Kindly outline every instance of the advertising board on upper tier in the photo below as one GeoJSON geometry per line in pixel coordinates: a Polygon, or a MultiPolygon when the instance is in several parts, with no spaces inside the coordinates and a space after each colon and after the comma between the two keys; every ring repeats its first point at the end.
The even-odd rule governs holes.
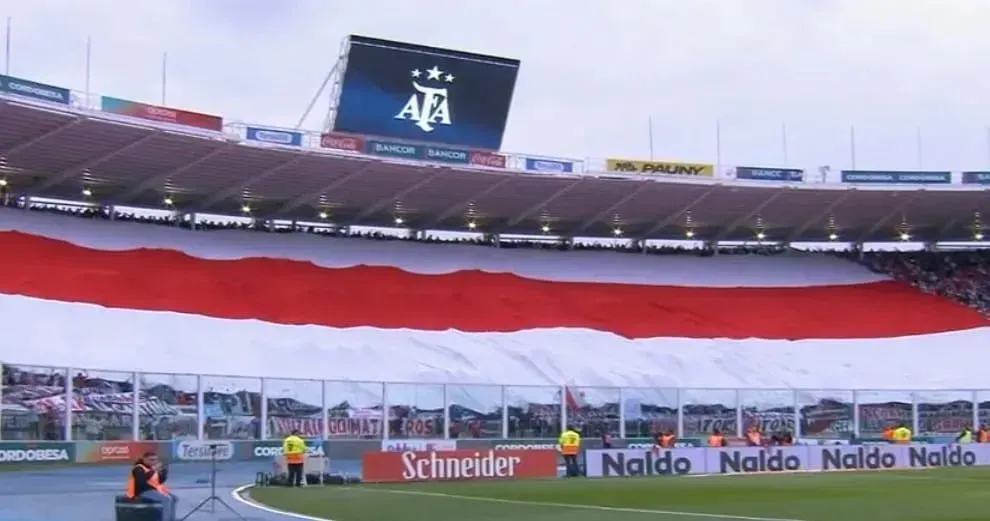
{"type": "Polygon", "coordinates": [[[586,452],[586,467],[588,477],[626,477],[676,475],[858,470],[879,470],[942,467],[961,467],[990,465],[990,445],[970,444],[913,444],[909,445],[851,445],[771,447],[709,448],[684,448],[659,451],[635,449],[590,450],[586,452]]]}

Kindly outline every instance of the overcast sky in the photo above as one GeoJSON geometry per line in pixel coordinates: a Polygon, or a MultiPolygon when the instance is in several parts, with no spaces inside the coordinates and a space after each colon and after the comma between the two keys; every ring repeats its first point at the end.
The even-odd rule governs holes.
{"type": "MultiPolygon", "coordinates": [[[[806,168],[827,164],[840,169],[851,166],[850,125],[856,125],[856,166],[862,169],[990,169],[987,127],[990,122],[990,32],[990,0],[624,0],[620,3],[585,0],[503,0],[499,2],[429,0],[0,0],[0,18],[11,17],[10,74],[80,90],[85,88],[86,40],[92,36],[91,91],[149,103],[161,101],[161,54],[168,51],[167,100],[170,106],[221,114],[225,119],[293,127],[336,59],[341,40],[351,33],[518,58],[522,67],[502,149],[574,157],[649,157],[648,118],[653,116],[656,159],[716,162],[716,119],[721,121],[721,164],[784,166],[782,122],[786,122],[787,163],[806,168]],[[918,153],[918,127],[921,131],[921,158],[918,153]]],[[[328,105],[324,99],[304,126],[318,130],[328,105]]]]}

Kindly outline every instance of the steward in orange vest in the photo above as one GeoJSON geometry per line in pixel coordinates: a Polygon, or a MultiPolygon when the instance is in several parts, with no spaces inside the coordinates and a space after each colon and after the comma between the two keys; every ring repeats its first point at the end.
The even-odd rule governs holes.
{"type": "Polygon", "coordinates": [[[126,494],[128,498],[133,499],[140,498],[144,500],[163,504],[163,521],[175,521],[177,499],[164,484],[168,477],[168,469],[163,466],[154,452],[146,452],[141,458],[136,461],[129,475],[126,494]]]}
{"type": "Polygon", "coordinates": [[[720,430],[715,429],[717,430],[713,430],[712,435],[708,437],[708,446],[713,448],[717,448],[726,447],[726,441],[720,430]]]}

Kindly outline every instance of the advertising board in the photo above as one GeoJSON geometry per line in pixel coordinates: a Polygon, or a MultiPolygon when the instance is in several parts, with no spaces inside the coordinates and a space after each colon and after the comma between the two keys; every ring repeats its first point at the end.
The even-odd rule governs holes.
{"type": "Polygon", "coordinates": [[[458,449],[456,440],[430,439],[392,439],[381,441],[381,450],[387,452],[401,452],[414,451],[418,452],[441,451],[449,451],[458,449]]]}
{"type": "Polygon", "coordinates": [[[124,463],[136,461],[142,455],[147,452],[154,452],[163,458],[168,459],[168,443],[150,442],[110,441],[112,442],[77,442],[75,461],[79,463],[124,463]]]}
{"type": "Polygon", "coordinates": [[[357,136],[335,133],[325,133],[321,135],[320,144],[321,148],[352,152],[363,152],[365,147],[364,138],[357,136]]]}
{"type": "Polygon", "coordinates": [[[65,105],[69,105],[71,101],[71,94],[69,89],[8,76],[0,75],[0,93],[10,94],[42,101],[50,102],[65,105]]]}
{"type": "Polygon", "coordinates": [[[302,146],[303,136],[302,132],[284,130],[272,129],[260,127],[248,126],[245,130],[245,137],[247,140],[277,145],[298,147],[302,146]]]}
{"type": "Polygon", "coordinates": [[[553,450],[454,450],[442,451],[369,452],[364,455],[362,473],[363,481],[372,483],[498,479],[555,478],[558,474],[557,452],[553,450]]]}
{"type": "Polygon", "coordinates": [[[913,444],[909,445],[814,445],[785,447],[691,448],[664,450],[640,450],[630,449],[590,450],[584,455],[588,477],[621,477],[708,474],[724,474],[813,471],[909,469],[914,468],[979,466],[990,465],[990,445],[972,444],[913,444]]]}
{"type": "Polygon", "coordinates": [[[223,127],[223,119],[218,116],[172,108],[146,104],[110,97],[104,95],[101,99],[101,110],[104,112],[123,115],[153,121],[198,128],[208,130],[221,131],[223,127]]]}
{"type": "Polygon", "coordinates": [[[230,441],[212,440],[175,440],[172,453],[174,461],[210,461],[215,455],[216,461],[227,461],[235,458],[235,448],[234,443],[230,441]]]}
{"type": "Polygon", "coordinates": [[[951,182],[951,173],[946,171],[927,172],[919,171],[915,172],[901,171],[873,171],[845,170],[841,172],[841,183],[875,184],[947,184],[951,182]]]}
{"type": "Polygon", "coordinates": [[[564,161],[560,160],[526,157],[524,163],[525,171],[547,173],[570,173],[574,172],[574,163],[570,161],[564,161]]]}
{"type": "MultiPolygon", "coordinates": [[[[251,450],[249,457],[251,459],[271,459],[283,455],[283,445],[281,441],[273,440],[268,441],[255,441],[250,444],[251,450]]],[[[320,440],[306,440],[307,446],[307,454],[317,456],[326,456],[325,443],[320,440]]]]}
{"type": "Polygon", "coordinates": [[[75,458],[75,444],[67,442],[0,442],[0,466],[14,464],[52,464],[72,462],[75,458]]]}
{"type": "Polygon", "coordinates": [[[736,179],[751,180],[777,181],[784,182],[802,182],[804,171],[799,169],[775,168],[752,167],[740,166],[735,168],[736,179]]]}
{"type": "Polygon", "coordinates": [[[608,172],[625,173],[633,173],[647,175],[661,174],[668,175],[714,177],[714,164],[687,163],[663,161],[649,161],[622,159],[606,159],[606,168],[608,172]]]}
{"type": "Polygon", "coordinates": [[[495,151],[500,148],[520,64],[518,60],[353,35],[348,38],[347,66],[344,72],[333,125],[333,131],[452,145],[495,151]]]}
{"type": "Polygon", "coordinates": [[[962,172],[962,184],[990,184],[990,172],[982,171],[968,171],[966,172],[962,172]]]}

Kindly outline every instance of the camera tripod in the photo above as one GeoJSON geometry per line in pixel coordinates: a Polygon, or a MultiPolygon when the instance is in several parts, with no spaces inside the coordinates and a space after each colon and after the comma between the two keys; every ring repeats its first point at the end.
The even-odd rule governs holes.
{"type": "Polygon", "coordinates": [[[217,502],[242,521],[247,521],[245,517],[232,508],[224,499],[218,496],[216,492],[217,458],[216,456],[218,444],[209,444],[211,459],[210,490],[210,495],[202,501],[186,514],[177,521],[184,521],[195,513],[201,510],[207,505],[209,505],[209,511],[211,514],[215,513],[215,506],[217,502]]]}

